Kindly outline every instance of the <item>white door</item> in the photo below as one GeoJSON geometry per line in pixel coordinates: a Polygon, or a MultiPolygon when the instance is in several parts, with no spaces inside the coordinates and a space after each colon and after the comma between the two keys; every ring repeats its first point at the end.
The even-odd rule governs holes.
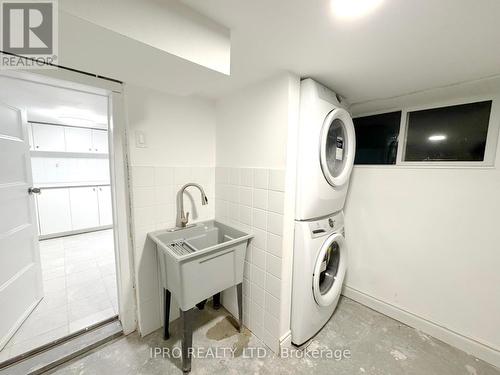
{"type": "Polygon", "coordinates": [[[97,187],[76,187],[74,188],[70,188],[70,197],[71,215],[72,229],[75,230],[98,227],[99,225],[99,214],[97,194],[97,187]]]}
{"type": "Polygon", "coordinates": [[[110,186],[99,186],[98,189],[98,194],[99,216],[99,224],[102,226],[112,225],[113,221],[112,220],[112,212],[111,191],[110,186]]]}
{"type": "Polygon", "coordinates": [[[25,111],[0,103],[0,350],[4,347],[10,338],[28,316],[43,296],[40,261],[33,196],[28,193],[28,189],[32,187],[32,182],[27,125],[25,111]]]}
{"type": "Polygon", "coordinates": [[[65,140],[64,127],[58,126],[33,123],[32,125],[33,133],[34,151],[52,151],[65,152],[65,140]]]}
{"type": "Polygon", "coordinates": [[[321,306],[328,306],[335,302],[341,294],[342,286],[345,276],[347,264],[347,252],[345,240],[341,233],[335,233],[328,238],[323,245],[317,257],[313,275],[313,293],[316,303],[321,306]]]}
{"type": "Polygon", "coordinates": [[[40,234],[45,235],[72,231],[69,192],[69,188],[58,188],[56,189],[42,189],[41,193],[37,197],[37,201],[40,229],[40,234]]]}
{"type": "Polygon", "coordinates": [[[321,134],[320,153],[320,162],[323,173],[328,183],[334,187],[338,187],[343,185],[348,182],[354,162],[355,152],[355,131],[353,122],[348,112],[344,109],[338,108],[329,113],[324,122],[321,134]]]}
{"type": "Polygon", "coordinates": [[[94,152],[107,154],[108,152],[108,131],[104,130],[92,130],[92,137],[94,152]]]}
{"type": "Polygon", "coordinates": [[[80,128],[74,127],[64,127],[65,136],[66,144],[66,152],[93,152],[92,143],[92,133],[91,129],[80,128]]]}
{"type": "Polygon", "coordinates": [[[30,150],[34,150],[33,133],[32,123],[31,125],[30,123],[27,125],[29,138],[30,150]]]}

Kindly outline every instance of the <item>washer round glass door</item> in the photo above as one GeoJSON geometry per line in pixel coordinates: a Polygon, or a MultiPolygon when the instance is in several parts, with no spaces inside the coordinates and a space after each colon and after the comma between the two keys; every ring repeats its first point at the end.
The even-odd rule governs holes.
{"type": "Polygon", "coordinates": [[[355,154],[355,133],[353,121],[348,112],[343,109],[339,108],[330,112],[326,118],[321,132],[320,159],[321,167],[324,175],[329,184],[335,187],[344,185],[348,180],[353,166],[355,154]]]}
{"type": "Polygon", "coordinates": [[[321,306],[329,306],[337,299],[341,292],[342,285],[345,275],[347,264],[347,253],[345,239],[341,233],[337,233],[330,236],[323,245],[320,250],[315,264],[313,278],[313,292],[316,303],[321,306]]]}

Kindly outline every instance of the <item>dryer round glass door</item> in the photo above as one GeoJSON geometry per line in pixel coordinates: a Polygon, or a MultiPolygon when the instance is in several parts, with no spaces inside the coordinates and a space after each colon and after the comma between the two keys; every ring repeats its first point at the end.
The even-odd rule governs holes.
{"type": "Polygon", "coordinates": [[[347,253],[345,240],[342,234],[337,233],[330,236],[323,245],[320,250],[315,264],[313,278],[313,292],[316,303],[321,306],[328,306],[335,302],[341,292],[342,285],[345,275],[347,264],[347,253]]]}
{"type": "Polygon", "coordinates": [[[344,109],[338,108],[329,113],[324,122],[321,134],[320,157],[321,168],[325,177],[329,184],[335,187],[344,185],[348,180],[353,166],[355,153],[355,132],[353,122],[348,112],[344,109]]]}

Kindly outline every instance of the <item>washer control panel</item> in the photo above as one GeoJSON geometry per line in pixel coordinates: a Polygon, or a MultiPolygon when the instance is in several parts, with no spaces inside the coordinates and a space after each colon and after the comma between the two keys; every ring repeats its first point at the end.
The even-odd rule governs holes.
{"type": "Polygon", "coordinates": [[[312,239],[330,234],[338,231],[343,228],[344,224],[344,217],[343,212],[339,214],[333,215],[319,220],[313,221],[309,223],[309,227],[312,239]]]}

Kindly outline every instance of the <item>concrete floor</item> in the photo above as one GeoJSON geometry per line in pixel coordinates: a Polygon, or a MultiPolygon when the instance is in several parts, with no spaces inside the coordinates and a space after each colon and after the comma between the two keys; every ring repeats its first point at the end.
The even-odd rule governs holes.
{"type": "MultiPolygon", "coordinates": [[[[223,309],[216,311],[208,307],[197,315],[193,344],[205,358],[193,358],[192,374],[301,374],[358,374],[473,375],[500,375],[500,370],[463,352],[346,298],[342,299],[333,317],[307,348],[310,354],[309,358],[278,358],[248,331],[240,334],[230,325],[225,317],[228,313],[223,309]],[[326,356],[333,354],[323,349],[334,349],[333,358],[343,351],[345,357],[337,360],[326,356]],[[255,349],[252,356],[251,348],[260,348],[263,357],[259,359],[255,349]],[[230,348],[238,349],[233,357],[229,352],[230,348]],[[314,353],[325,357],[312,359],[314,353]],[[345,350],[350,351],[350,359],[346,354],[345,350]],[[219,358],[210,358],[210,353],[219,358]]],[[[171,323],[171,339],[163,342],[161,329],[141,339],[137,333],[118,339],[103,346],[52,371],[53,374],[122,374],[180,374],[180,359],[154,357],[155,350],[178,348],[180,344],[178,321],[171,323]]],[[[177,356],[177,349],[172,352],[177,356]]]]}
{"type": "Polygon", "coordinates": [[[44,240],[39,242],[44,293],[44,297],[10,340],[4,349],[0,351],[0,362],[16,356],[116,315],[118,312],[113,230],[105,230],[76,235],[44,240]]]}

